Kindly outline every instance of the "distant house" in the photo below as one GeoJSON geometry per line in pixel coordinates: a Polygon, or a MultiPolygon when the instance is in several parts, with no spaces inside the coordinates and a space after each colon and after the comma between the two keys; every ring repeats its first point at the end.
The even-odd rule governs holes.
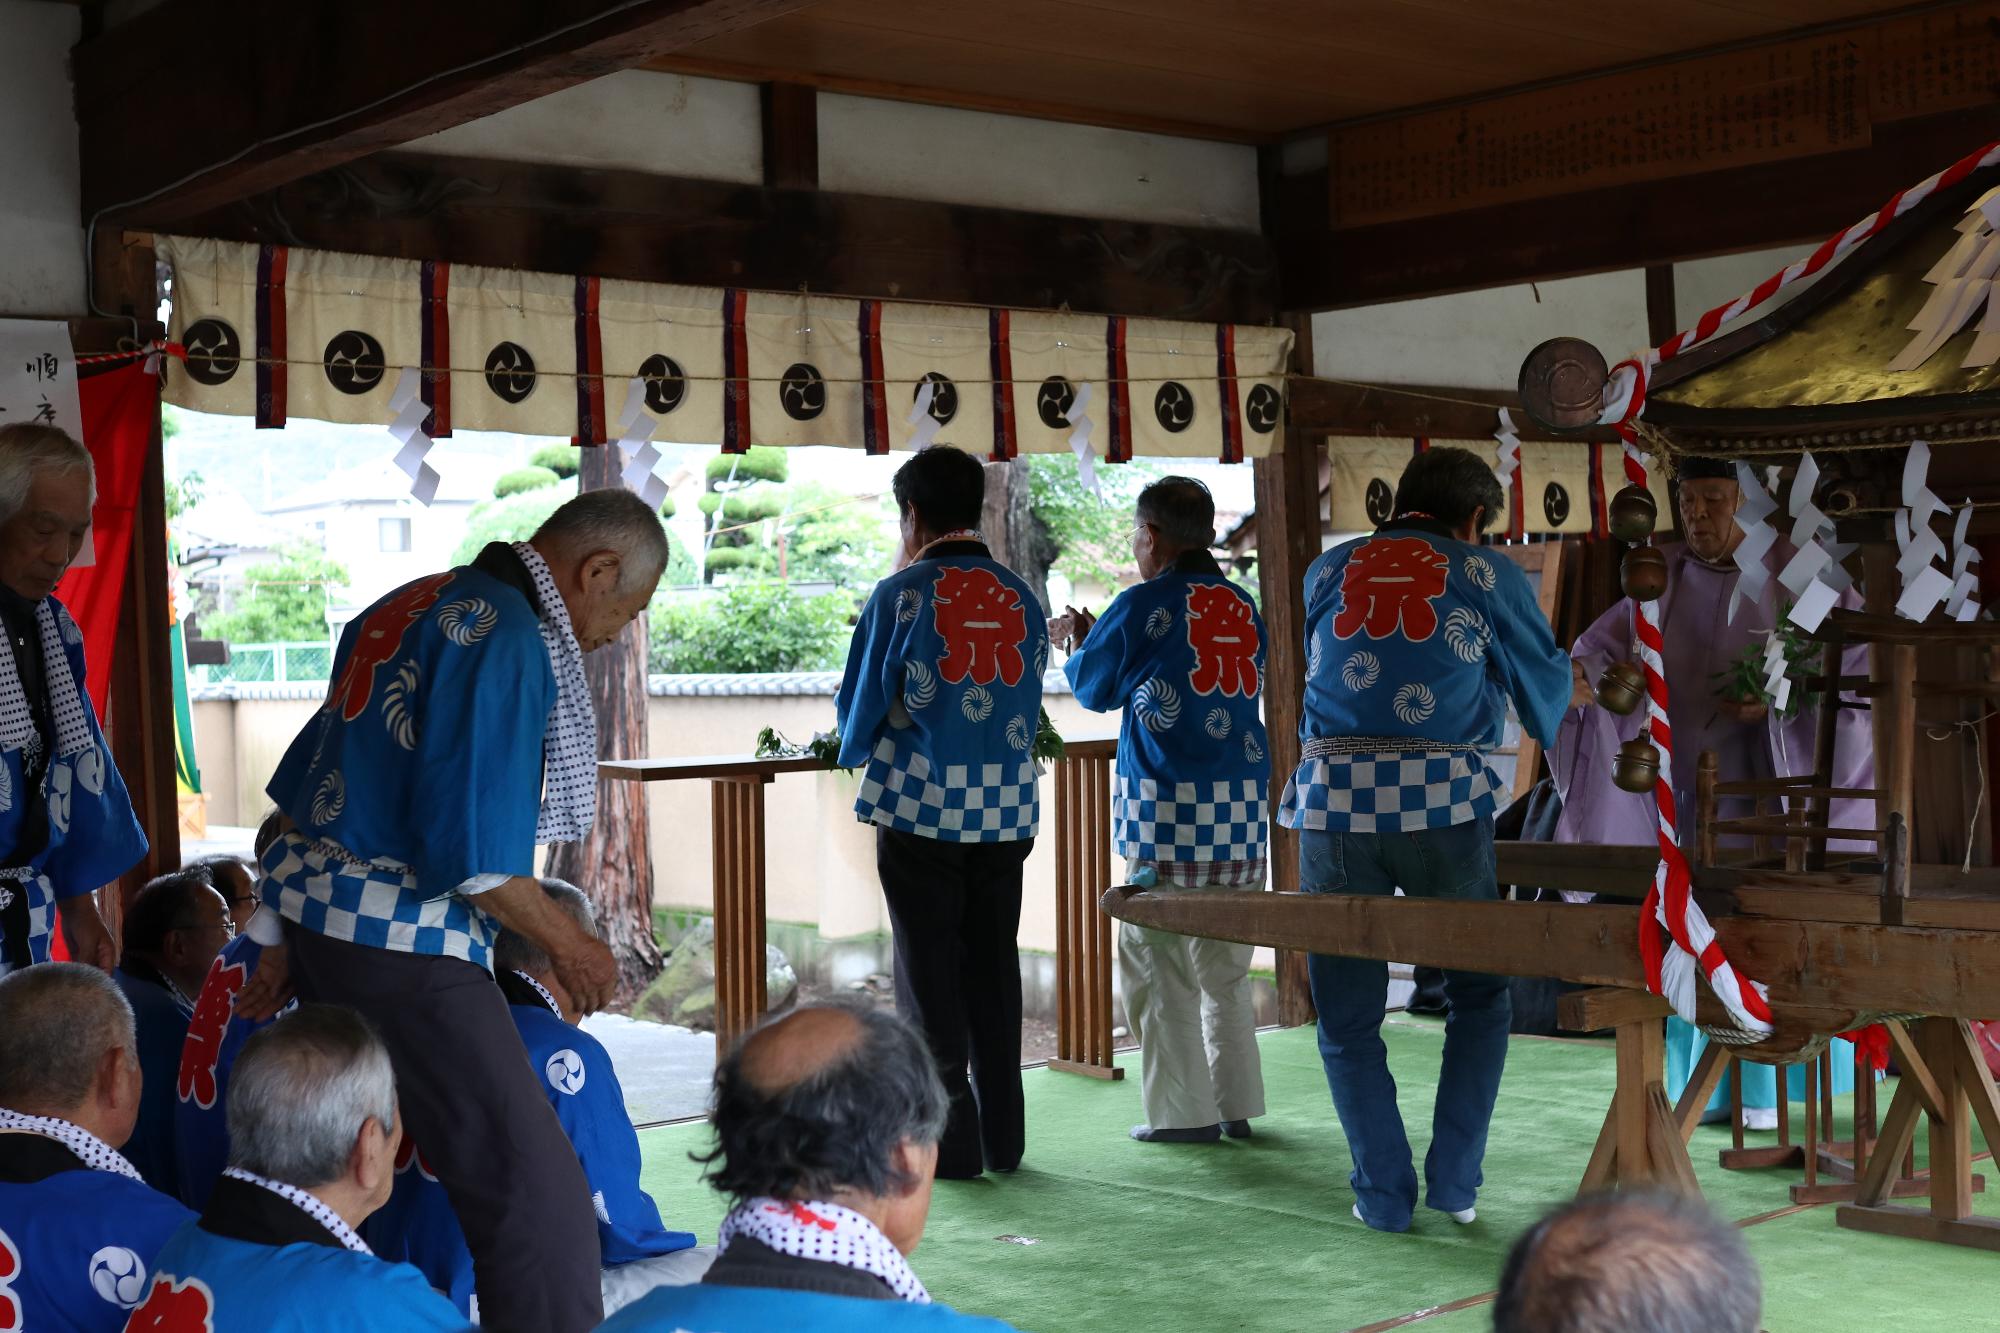
{"type": "Polygon", "coordinates": [[[426,509],[410,496],[408,478],[385,462],[342,470],[268,507],[263,515],[297,540],[319,546],[348,570],[349,584],[336,592],[328,616],[335,634],[361,610],[398,585],[449,566],[474,504],[493,497],[495,480],[509,465],[490,456],[438,451],[431,456],[442,477],[434,503],[426,509]]]}

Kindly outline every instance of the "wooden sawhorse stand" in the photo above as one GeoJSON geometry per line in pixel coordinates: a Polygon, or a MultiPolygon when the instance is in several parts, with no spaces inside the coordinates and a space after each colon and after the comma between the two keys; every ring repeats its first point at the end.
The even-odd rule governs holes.
{"type": "Polygon", "coordinates": [[[2000,1152],[2000,1094],[1964,1020],[1932,1017],[1918,1020],[1908,1035],[1892,1026],[1902,1076],[1874,1149],[1860,1178],[1855,1202],[1838,1207],[1838,1225],[1851,1229],[2000,1250],[2000,1219],[1972,1216],[1972,1197],[1981,1181],[1972,1171],[1971,1129],[1976,1120],[1990,1148],[2000,1152]],[[1888,1203],[1900,1160],[1912,1145],[1919,1116],[1929,1117],[1929,1209],[1888,1203]]]}
{"type": "Polygon", "coordinates": [[[1712,1044],[1677,1105],[1669,1105],[1664,1088],[1664,1019],[1671,1011],[1665,999],[1646,992],[1619,988],[1597,988],[1565,994],[1558,1002],[1558,1024],[1566,1030],[1584,1032],[1610,1027],[1615,1037],[1616,1079],[1613,1099],[1578,1192],[1586,1194],[1616,1186],[1624,1188],[1661,1188],[1695,1194],[1701,1193],[1686,1146],[1724,1068],[1723,1049],[1712,1044]]]}

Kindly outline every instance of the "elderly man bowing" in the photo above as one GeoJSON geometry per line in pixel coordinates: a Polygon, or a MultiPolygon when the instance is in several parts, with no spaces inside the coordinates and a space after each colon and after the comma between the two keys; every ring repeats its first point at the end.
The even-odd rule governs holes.
{"type": "MultiPolygon", "coordinates": [[[[1733,467],[1719,459],[1682,459],[1676,489],[1686,542],[1664,547],[1670,575],[1659,605],[1665,647],[1663,658],[1674,738],[1672,781],[1685,835],[1691,833],[1700,755],[1714,752],[1721,781],[1730,782],[1806,774],[1814,768],[1817,708],[1807,707],[1788,720],[1772,712],[1761,698],[1744,698],[1733,679],[1746,652],[1760,655],[1770,633],[1782,620],[1789,595],[1776,578],[1794,552],[1781,540],[1764,557],[1769,576],[1758,596],[1730,609],[1742,573],[1733,558],[1745,535],[1734,521],[1742,495],[1733,467]]],[[[1595,705],[1592,685],[1612,662],[1634,659],[1636,605],[1627,597],[1605,612],[1574,645],[1572,702],[1548,760],[1564,802],[1557,841],[1602,844],[1651,844],[1656,836],[1654,797],[1621,792],[1610,779],[1618,745],[1641,733],[1644,710],[1620,718],[1595,705]]],[[[1868,712],[1843,708],[1835,725],[1834,786],[1872,788],[1874,764],[1868,712]]],[[[1776,1080],[1770,1065],[1741,1064],[1745,1125],[1768,1130],[1776,1125],[1776,1080]]],[[[1667,1092],[1678,1097],[1705,1042],[1698,1030],[1676,1017],[1668,1021],[1667,1092]]],[[[1872,800],[1833,801],[1830,826],[1857,829],[1877,827],[1872,800]]],[[[1839,1041],[1833,1064],[1837,1092],[1852,1089],[1851,1048],[1839,1041]]],[[[1846,651],[1843,674],[1866,675],[1867,648],[1846,651]]],[[[1712,1118],[1726,1116],[1730,1098],[1727,1082],[1719,1086],[1705,1113],[1712,1118]]],[[[1750,801],[1731,797],[1721,802],[1720,818],[1751,815],[1750,801]]],[[[1791,1097],[1803,1097],[1803,1069],[1793,1067],[1791,1097]]],[[[1831,850],[1867,850],[1867,844],[1831,843],[1831,850]]],[[[1858,608],[1860,598],[1850,589],[1842,604],[1858,608]]]]}
{"type": "Polygon", "coordinates": [[[376,1024],[393,1060],[405,1120],[451,1199],[467,1237],[485,1326],[565,1333],[600,1321],[599,1247],[589,1188],[490,973],[492,939],[505,926],[539,945],[581,1013],[603,1007],[618,975],[610,950],[549,900],[533,875],[536,844],[582,839],[595,818],[596,731],[582,654],[612,641],[648,602],[669,559],[659,517],[633,494],[612,489],[580,495],[557,510],[528,543],[490,543],[472,563],[395,589],[349,626],[336,656],[326,702],[294,741],[266,790],[293,826],[263,854],[265,911],[251,917],[253,936],[281,920],[284,948],[266,948],[237,1008],[254,1019],[282,1002],[287,972],[302,999],[350,1005],[376,1024]]]}
{"type": "Polygon", "coordinates": [[[0,973],[48,960],[54,919],[58,913],[74,956],[107,970],[117,963],[115,950],[90,894],[134,865],[148,849],[86,693],[82,634],[53,594],[88,533],[95,497],[94,467],[86,449],[58,428],[19,423],[0,427],[0,625],[7,643],[0,655],[0,973]]]}

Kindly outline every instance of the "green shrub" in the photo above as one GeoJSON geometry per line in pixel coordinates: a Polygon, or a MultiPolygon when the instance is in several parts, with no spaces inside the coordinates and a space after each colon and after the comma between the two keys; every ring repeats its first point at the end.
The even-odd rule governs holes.
{"type": "Polygon", "coordinates": [[[496,480],[494,491],[496,498],[504,498],[539,489],[560,485],[562,478],[552,469],[540,466],[532,466],[505,472],[496,480]]]}
{"type": "Polygon", "coordinates": [[[782,584],[752,584],[733,587],[713,597],[678,595],[657,597],[651,607],[649,623],[651,671],[671,674],[819,671],[838,670],[843,663],[856,607],[853,597],[841,592],[806,598],[782,584]]]}
{"type": "Polygon", "coordinates": [[[532,466],[545,468],[565,479],[575,477],[580,469],[580,449],[575,446],[560,444],[551,444],[535,451],[530,461],[532,466]]]}
{"type": "Polygon", "coordinates": [[[729,480],[733,474],[735,487],[754,481],[781,482],[787,480],[789,459],[785,450],[777,447],[753,446],[744,455],[719,454],[709,460],[706,466],[706,478],[711,488],[718,483],[731,484],[729,480]]]}

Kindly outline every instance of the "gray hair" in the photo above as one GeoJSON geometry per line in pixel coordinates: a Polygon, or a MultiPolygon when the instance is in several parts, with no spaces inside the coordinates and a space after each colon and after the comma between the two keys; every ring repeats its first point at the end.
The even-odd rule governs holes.
{"type": "Polygon", "coordinates": [[[620,556],[621,564],[616,590],[620,596],[657,583],[667,567],[670,551],[667,535],[658,514],[638,496],[618,486],[582,493],[556,509],[534,534],[532,540],[575,560],[600,551],[610,551],[620,556]]]}
{"type": "Polygon", "coordinates": [[[82,472],[90,479],[92,507],[96,497],[94,465],[88,450],[72,436],[57,427],[26,422],[0,425],[0,526],[12,520],[25,507],[35,476],[44,472],[82,472]]]}
{"type": "Polygon", "coordinates": [[[1556,1209],[1520,1238],[1507,1259],[1495,1305],[1494,1326],[1497,1333],[1752,1333],[1761,1323],[1761,1279],[1739,1231],[1719,1219],[1698,1196],[1627,1191],[1578,1199],[1556,1209]]]}
{"type": "Polygon", "coordinates": [[[845,1010],[861,1025],[861,1035],[852,1048],[806,1076],[778,1089],[761,1088],[743,1070],[743,1056],[756,1034],[738,1043],[716,1069],[710,1114],[717,1147],[697,1160],[705,1166],[705,1179],[734,1198],[829,1199],[849,1190],[881,1198],[916,1184],[897,1168],[893,1154],[900,1143],[935,1144],[943,1134],[949,1101],[924,1037],[908,1021],[860,1002],[840,1001],[813,1007],[845,1010]]]}
{"type": "Polygon", "coordinates": [[[136,1040],[132,1008],[115,981],[97,968],[74,962],[50,962],[17,970],[0,979],[0,1106],[24,1113],[65,1115],[85,1102],[105,1052],[116,1047],[136,1061],[136,1040]]]}
{"type": "Polygon", "coordinates": [[[1208,488],[1199,480],[1181,475],[1169,475],[1155,480],[1143,489],[1136,500],[1135,513],[1139,521],[1157,528],[1169,544],[1182,550],[1204,550],[1214,541],[1214,503],[1208,488]]]}
{"type": "MultiPolygon", "coordinates": [[[[493,947],[493,964],[496,971],[517,971],[533,975],[546,975],[554,970],[553,962],[540,946],[509,927],[501,931],[493,947]]],[[[539,882],[547,898],[595,939],[600,937],[592,907],[583,891],[569,881],[545,876],[539,882]]]]}
{"type": "Polygon", "coordinates": [[[370,1119],[388,1131],[397,1123],[395,1085],[387,1048],[369,1023],[354,1011],[326,1004],[306,1004],[250,1037],[232,1069],[226,1112],[230,1165],[308,1190],[344,1176],[359,1134],[370,1119]]]}

